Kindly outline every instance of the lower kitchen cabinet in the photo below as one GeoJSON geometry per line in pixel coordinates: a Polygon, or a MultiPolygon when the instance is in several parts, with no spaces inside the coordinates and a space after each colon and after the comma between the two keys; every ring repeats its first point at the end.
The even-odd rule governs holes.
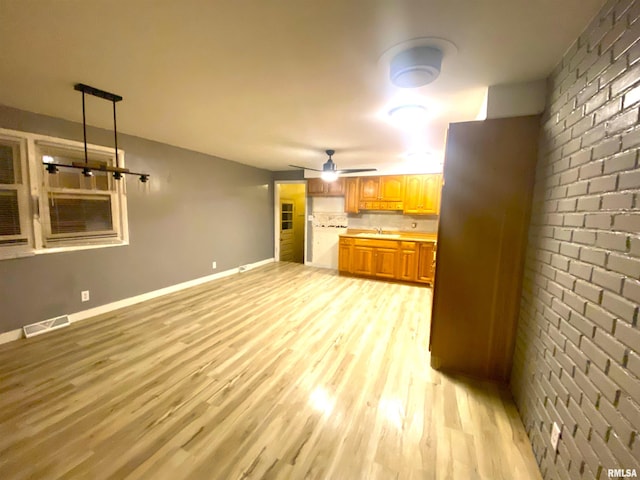
{"type": "Polygon", "coordinates": [[[348,271],[355,274],[359,275],[374,276],[375,272],[374,253],[374,247],[359,245],[354,245],[353,248],[351,257],[351,265],[348,271]]]}
{"type": "Polygon", "coordinates": [[[374,249],[374,256],[375,268],[373,273],[377,277],[389,279],[396,279],[396,267],[398,250],[397,247],[378,247],[374,249]]]}
{"type": "Polygon", "coordinates": [[[407,241],[392,239],[355,238],[346,236],[340,238],[339,247],[339,272],[361,276],[417,283],[433,284],[434,267],[435,243],[431,241],[407,241]]]}
{"type": "Polygon", "coordinates": [[[417,281],[433,284],[435,268],[435,249],[433,243],[421,243],[419,249],[419,255],[417,273],[417,281]]]}
{"type": "Polygon", "coordinates": [[[351,254],[353,242],[353,239],[349,238],[340,238],[339,243],[339,258],[338,267],[339,271],[349,272],[351,266],[351,254]]]}
{"type": "Polygon", "coordinates": [[[386,247],[382,246],[359,245],[357,240],[351,253],[351,267],[349,272],[358,275],[377,277],[381,278],[394,279],[396,275],[396,259],[398,251],[395,246],[386,247]]]}
{"type": "Polygon", "coordinates": [[[411,282],[416,281],[417,261],[416,243],[412,242],[401,242],[398,258],[398,265],[397,269],[398,279],[411,282]]]}

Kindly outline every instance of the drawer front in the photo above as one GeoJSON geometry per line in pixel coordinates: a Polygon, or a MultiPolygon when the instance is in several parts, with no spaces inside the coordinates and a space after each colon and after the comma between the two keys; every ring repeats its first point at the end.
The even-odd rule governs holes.
{"type": "Polygon", "coordinates": [[[392,248],[398,248],[398,241],[394,240],[379,239],[357,238],[359,239],[354,239],[355,241],[354,245],[359,246],[371,247],[392,248]]]}

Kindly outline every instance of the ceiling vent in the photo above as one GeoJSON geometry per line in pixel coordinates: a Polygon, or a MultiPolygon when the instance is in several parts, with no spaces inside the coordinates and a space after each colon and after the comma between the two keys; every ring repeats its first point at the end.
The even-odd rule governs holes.
{"type": "Polygon", "coordinates": [[[432,82],[439,76],[441,68],[443,53],[439,48],[431,46],[417,46],[401,52],[395,55],[390,62],[390,78],[393,84],[402,88],[414,88],[426,85],[432,82]]]}

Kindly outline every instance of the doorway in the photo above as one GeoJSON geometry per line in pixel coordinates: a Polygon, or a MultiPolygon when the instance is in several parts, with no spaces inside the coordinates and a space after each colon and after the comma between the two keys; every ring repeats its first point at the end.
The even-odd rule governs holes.
{"type": "Polygon", "coordinates": [[[301,263],[305,263],[306,195],[306,182],[276,182],[275,189],[276,220],[275,225],[275,248],[274,256],[277,261],[283,261],[301,263]]]}

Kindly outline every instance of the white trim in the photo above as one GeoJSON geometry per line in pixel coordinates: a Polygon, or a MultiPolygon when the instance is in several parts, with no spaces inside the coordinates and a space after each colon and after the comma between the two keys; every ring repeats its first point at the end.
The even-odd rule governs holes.
{"type": "Polygon", "coordinates": [[[23,338],[23,332],[22,328],[2,333],[0,333],[0,344],[2,344],[14,341],[23,338]]]}
{"type": "Polygon", "coordinates": [[[335,268],[325,265],[315,264],[312,262],[308,262],[304,265],[318,268],[320,268],[333,270],[337,272],[338,270],[339,269],[335,268]]]}
{"type": "MultiPolygon", "coordinates": [[[[116,188],[105,191],[91,191],[91,195],[109,196],[111,200],[113,225],[117,235],[117,241],[112,243],[104,243],[100,241],[67,239],[66,243],[54,242],[47,246],[47,240],[51,236],[47,234],[49,218],[48,192],[61,192],[66,193],[64,189],[55,188],[48,185],[49,175],[44,173],[40,157],[42,147],[50,147],[83,154],[84,143],[67,139],[10,129],[0,128],[0,137],[20,143],[21,167],[21,184],[29,195],[21,195],[26,198],[19,206],[21,225],[29,240],[27,245],[13,246],[5,245],[0,248],[0,259],[26,257],[46,253],[54,253],[112,246],[128,245],[129,240],[126,183],[109,180],[116,188]],[[28,223],[28,228],[23,225],[23,221],[28,223]]],[[[124,150],[120,149],[116,152],[113,147],[91,144],[87,144],[87,149],[91,154],[106,158],[113,165],[118,157],[120,168],[125,166],[124,150]]],[[[76,196],[85,193],[76,189],[69,189],[68,193],[76,196]]]]}
{"type": "MultiPolygon", "coordinates": [[[[238,273],[248,271],[270,263],[275,262],[274,257],[263,260],[228,270],[220,272],[149,292],[78,312],[73,313],[68,315],[70,322],[73,323],[116,310],[182,290],[232,275],[238,273]]],[[[23,338],[23,330],[21,328],[7,332],[0,333],[0,344],[6,343],[23,338]]]]}
{"type": "Polygon", "coordinates": [[[275,261],[279,261],[279,253],[280,217],[280,185],[285,184],[300,184],[304,186],[304,206],[305,212],[303,248],[303,264],[307,265],[308,251],[308,222],[307,218],[308,214],[307,209],[308,194],[307,189],[307,183],[305,179],[298,180],[278,180],[274,181],[274,257],[275,261]]]}
{"type": "Polygon", "coordinates": [[[127,246],[129,245],[128,241],[126,242],[121,242],[109,244],[78,245],[72,246],[50,247],[46,249],[37,250],[29,254],[28,256],[65,252],[72,251],[88,250],[93,249],[114,247],[127,246]]]}

